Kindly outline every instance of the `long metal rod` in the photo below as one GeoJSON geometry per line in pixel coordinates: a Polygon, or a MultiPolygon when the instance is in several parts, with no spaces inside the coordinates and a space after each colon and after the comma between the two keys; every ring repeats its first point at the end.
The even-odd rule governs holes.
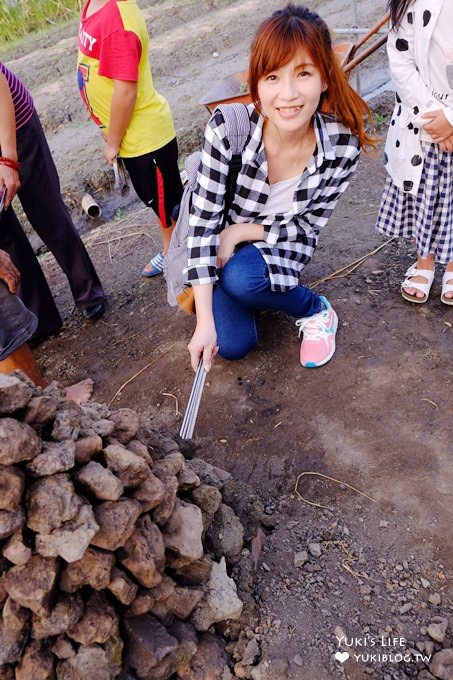
{"type": "Polygon", "coordinates": [[[367,48],[360,54],[356,56],[347,63],[342,69],[347,73],[353,69],[364,60],[387,42],[387,35],[384,35],[372,45],[367,48]]]}
{"type": "MultiPolygon", "coordinates": [[[[350,28],[346,27],[336,28],[332,29],[333,34],[360,35],[368,35],[370,28],[362,28],[354,27],[350,28]]],[[[375,32],[375,34],[387,34],[387,30],[381,29],[375,32]]]]}
{"type": "Polygon", "coordinates": [[[207,373],[201,360],[197,369],[189,398],[188,403],[179,434],[182,439],[191,439],[192,437],[197,417],[202,394],[207,373]]]}

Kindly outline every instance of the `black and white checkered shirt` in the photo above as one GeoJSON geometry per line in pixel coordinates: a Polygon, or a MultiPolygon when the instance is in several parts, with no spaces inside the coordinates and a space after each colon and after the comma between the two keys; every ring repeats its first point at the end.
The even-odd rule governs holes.
{"type": "MultiPolygon", "coordinates": [[[[357,138],[345,127],[326,115],[317,113],[314,120],[317,145],[313,156],[302,174],[291,205],[285,213],[263,217],[261,213],[269,195],[268,167],[263,142],[263,118],[249,105],[251,130],[249,139],[242,153],[242,167],[239,173],[235,197],[229,213],[228,224],[251,222],[264,225],[264,241],[253,242],[262,254],[268,266],[272,290],[282,292],[298,285],[301,271],[311,258],[318,242],[320,228],[325,226],[336,204],[348,185],[357,164],[360,152],[357,138]]],[[[196,186],[193,195],[189,223],[190,227],[188,243],[189,253],[187,280],[192,283],[213,283],[217,280],[216,258],[222,222],[228,165],[232,155],[229,142],[225,134],[225,125],[222,113],[217,110],[207,125],[196,186]]]]}

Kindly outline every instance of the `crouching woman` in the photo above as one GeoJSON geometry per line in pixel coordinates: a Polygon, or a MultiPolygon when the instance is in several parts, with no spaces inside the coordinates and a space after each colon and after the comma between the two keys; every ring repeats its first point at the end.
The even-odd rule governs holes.
{"type": "Polygon", "coordinates": [[[215,111],[207,126],[190,217],[188,281],[193,285],[196,308],[196,329],[188,346],[194,371],[202,358],[206,370],[210,369],[213,357],[218,353],[226,359],[240,359],[258,344],[261,310],[281,311],[293,317],[303,339],[300,349],[300,361],[304,367],[318,367],[328,362],[334,354],[338,317],[328,300],[299,283],[300,273],[310,260],[317,245],[320,231],[327,223],[340,197],[346,189],[357,164],[361,146],[375,143],[365,130],[365,120],[370,117],[368,106],[349,84],[335,58],[327,25],[317,14],[304,7],[290,4],[261,23],[252,45],[249,64],[249,87],[253,103],[249,105],[250,135],[242,153],[242,165],[226,223],[222,226],[231,149],[225,134],[225,121],[220,111],[215,111]]]}

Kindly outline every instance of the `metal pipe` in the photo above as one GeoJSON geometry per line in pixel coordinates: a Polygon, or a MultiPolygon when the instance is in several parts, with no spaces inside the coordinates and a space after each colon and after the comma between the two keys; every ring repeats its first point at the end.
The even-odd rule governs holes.
{"type": "Polygon", "coordinates": [[[102,210],[100,206],[90,194],[86,193],[82,198],[81,204],[84,211],[88,216],[93,219],[101,216],[102,210]]]}
{"type": "MultiPolygon", "coordinates": [[[[350,28],[346,27],[345,28],[341,28],[331,29],[334,34],[342,34],[349,35],[347,34],[362,35],[366,35],[370,29],[366,28],[350,27],[350,28]]],[[[374,32],[377,34],[387,34],[387,30],[380,30],[374,32]]]]}
{"type": "Polygon", "coordinates": [[[365,49],[364,49],[362,53],[356,56],[343,67],[343,70],[347,73],[353,69],[365,59],[373,53],[379,48],[386,43],[387,35],[383,36],[377,41],[372,45],[365,49]]]}

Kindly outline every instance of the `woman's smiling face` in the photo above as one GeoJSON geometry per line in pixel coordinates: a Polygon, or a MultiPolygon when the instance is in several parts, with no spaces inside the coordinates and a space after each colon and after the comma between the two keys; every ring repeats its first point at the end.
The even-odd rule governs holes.
{"type": "Polygon", "coordinates": [[[274,124],[281,134],[296,132],[306,129],[319,105],[321,94],[327,88],[322,80],[319,69],[314,65],[313,60],[306,51],[300,51],[286,64],[264,75],[258,82],[258,93],[262,112],[270,122],[274,124]]]}

